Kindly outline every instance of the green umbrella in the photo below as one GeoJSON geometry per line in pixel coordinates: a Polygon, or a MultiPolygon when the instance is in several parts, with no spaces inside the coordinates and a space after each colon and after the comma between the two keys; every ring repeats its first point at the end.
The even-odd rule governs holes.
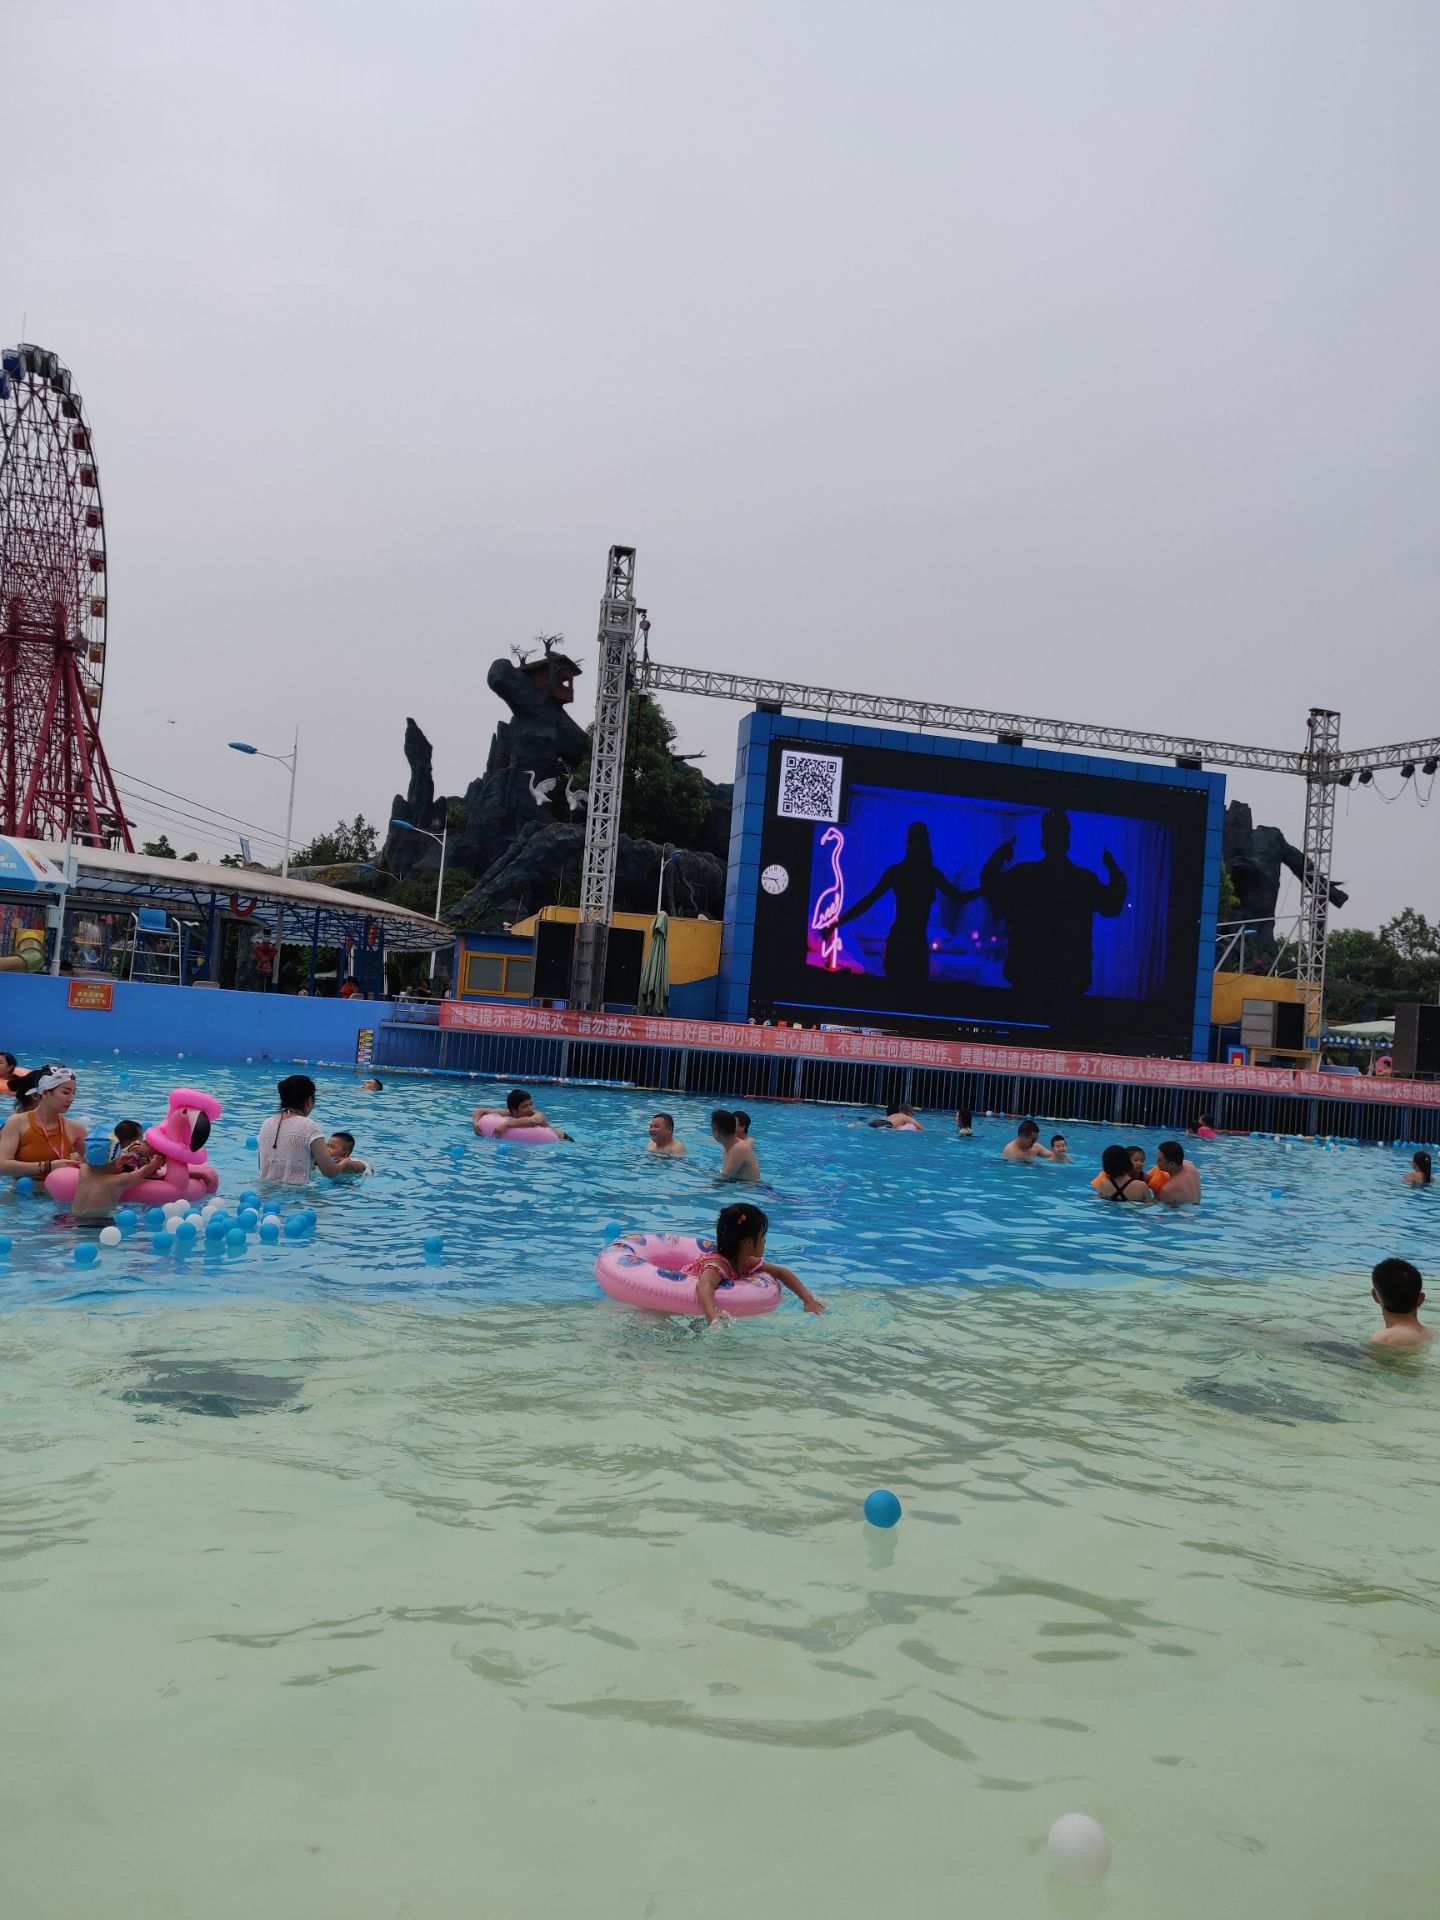
{"type": "Polygon", "coordinates": [[[649,947],[641,971],[638,1007],[642,1014],[664,1014],[668,1008],[668,918],[661,910],[654,918],[649,947]]]}

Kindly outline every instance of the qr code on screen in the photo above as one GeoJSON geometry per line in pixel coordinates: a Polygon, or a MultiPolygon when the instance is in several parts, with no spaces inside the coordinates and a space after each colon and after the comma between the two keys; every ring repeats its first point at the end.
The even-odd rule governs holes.
{"type": "Polygon", "coordinates": [[[841,783],[843,762],[840,757],[786,750],[782,752],[777,814],[782,817],[813,821],[838,821],[840,814],[841,783]]]}

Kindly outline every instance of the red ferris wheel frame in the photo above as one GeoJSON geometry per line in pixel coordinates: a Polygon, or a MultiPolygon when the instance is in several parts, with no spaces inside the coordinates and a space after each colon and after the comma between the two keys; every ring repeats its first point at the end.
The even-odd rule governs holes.
{"type": "Polygon", "coordinates": [[[133,849],[130,830],[99,732],[107,647],[108,591],[104,517],[92,437],[70,374],[54,353],[28,342],[0,350],[0,702],[0,831],[45,840],[83,839],[93,845],[133,849]]]}

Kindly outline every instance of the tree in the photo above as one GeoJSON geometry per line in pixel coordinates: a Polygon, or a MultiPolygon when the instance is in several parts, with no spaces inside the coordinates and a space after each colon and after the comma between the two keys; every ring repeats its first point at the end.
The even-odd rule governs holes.
{"type": "MultiPolygon", "coordinates": [[[[700,835],[709,812],[709,798],[700,772],[676,758],[671,750],[677,731],[654,700],[642,695],[631,701],[621,802],[621,829],[633,837],[688,847],[700,835]]],[[[588,788],[591,765],[587,754],[573,776],[575,786],[588,788]]]]}
{"type": "Polygon", "coordinates": [[[379,833],[358,813],[352,822],[339,821],[331,833],[319,835],[307,846],[292,852],[290,865],[299,867],[324,866],[366,862],[374,859],[379,843],[379,833]]]}
{"type": "Polygon", "coordinates": [[[1330,1025],[1389,1017],[1400,1002],[1435,1001],[1440,990],[1440,933],[1416,910],[1407,908],[1378,931],[1349,929],[1329,935],[1326,952],[1326,1012],[1330,1025]]]}
{"type": "Polygon", "coordinates": [[[177,858],[176,851],[163,832],[156,840],[144,842],[141,849],[142,854],[152,857],[172,860],[177,858]]]}
{"type": "Polygon", "coordinates": [[[1420,963],[1440,961],[1440,929],[1433,926],[1419,910],[1407,907],[1381,927],[1379,937],[1407,962],[1420,963]]]}

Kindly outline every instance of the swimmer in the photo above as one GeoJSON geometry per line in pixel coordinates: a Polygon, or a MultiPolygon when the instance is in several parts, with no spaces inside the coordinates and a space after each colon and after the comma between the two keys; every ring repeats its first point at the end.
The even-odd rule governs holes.
{"type": "Polygon", "coordinates": [[[884,1117],[875,1119],[867,1123],[873,1128],[900,1131],[922,1131],[923,1127],[915,1118],[913,1108],[908,1104],[898,1103],[887,1106],[884,1117]]]}
{"type": "Polygon", "coordinates": [[[1050,1157],[1058,1163],[1070,1163],[1070,1156],[1068,1150],[1068,1143],[1064,1134],[1057,1134],[1052,1137],[1050,1144],[1050,1157]]]}
{"type": "Polygon", "coordinates": [[[763,1210],[749,1203],[726,1206],[720,1213],[715,1230],[716,1250],[703,1255],[687,1271],[695,1277],[697,1298],[708,1324],[734,1324],[716,1303],[716,1288],[723,1282],[765,1274],[796,1295],[807,1313],[821,1314],[826,1310],[825,1303],[809,1291],[793,1272],[763,1258],[769,1220],[763,1210]]]}
{"type": "Polygon", "coordinates": [[[728,1110],[718,1109],[712,1112],[711,1121],[712,1136],[722,1148],[722,1164],[718,1178],[725,1181],[757,1182],[761,1177],[753,1143],[739,1133],[736,1114],[728,1110]]]}
{"type": "Polygon", "coordinates": [[[1425,1300],[1422,1276],[1412,1264],[1400,1258],[1387,1258],[1376,1265],[1372,1272],[1372,1297],[1381,1309],[1384,1326],[1371,1336],[1371,1345],[1393,1348],[1415,1348],[1427,1344],[1434,1336],[1433,1330],[1423,1327],[1418,1318],[1418,1310],[1425,1300]]]}
{"type": "Polygon", "coordinates": [[[1111,1145],[1102,1153],[1102,1173],[1090,1184],[1105,1200],[1142,1204],[1153,1203],[1155,1196],[1143,1177],[1135,1172],[1129,1150],[1123,1146],[1111,1145]]]}
{"type": "Polygon", "coordinates": [[[1146,1178],[1146,1157],[1145,1149],[1138,1145],[1131,1145],[1125,1149],[1129,1157],[1131,1170],[1142,1179],[1146,1178]]]}
{"type": "Polygon", "coordinates": [[[1414,1153],[1412,1157],[1412,1166],[1402,1177],[1405,1184],[1420,1187],[1432,1184],[1432,1158],[1429,1152],[1421,1150],[1414,1153]]]}
{"type": "Polygon", "coordinates": [[[530,1093],[517,1087],[508,1094],[504,1108],[478,1107],[474,1110],[473,1121],[476,1133],[480,1132],[479,1123],[483,1117],[497,1118],[502,1124],[492,1130],[490,1137],[498,1137],[515,1128],[547,1127],[551,1125],[545,1114],[536,1108],[530,1093]]]}
{"type": "Polygon", "coordinates": [[[117,1123],[111,1134],[112,1147],[109,1157],[112,1162],[127,1149],[136,1147],[143,1139],[143,1131],[139,1122],[126,1118],[117,1123]]]}
{"type": "Polygon", "coordinates": [[[739,1139],[748,1141],[750,1137],[751,1117],[745,1110],[735,1109],[736,1129],[739,1139]]]}
{"type": "Polygon", "coordinates": [[[1208,1113],[1201,1113],[1192,1131],[1195,1136],[1207,1140],[1214,1140],[1217,1136],[1211,1117],[1208,1113]]]}
{"type": "Polygon", "coordinates": [[[963,1109],[955,1111],[955,1136],[959,1138],[973,1138],[973,1123],[971,1110],[963,1109]]]}
{"type": "Polygon", "coordinates": [[[677,1158],[686,1156],[686,1148],[675,1136],[673,1115],[663,1112],[656,1112],[649,1125],[647,1151],[665,1157],[677,1158]]]}
{"type": "Polygon", "coordinates": [[[363,1175],[369,1171],[367,1163],[354,1157],[355,1137],[347,1131],[335,1131],[326,1142],[327,1150],[337,1163],[339,1173],[346,1175],[363,1175]]]}
{"type": "Polygon", "coordinates": [[[0,1094],[11,1091],[11,1083],[17,1078],[22,1076],[22,1071],[18,1066],[15,1054],[5,1051],[0,1051],[0,1094]]]}
{"type": "Polygon", "coordinates": [[[261,1179],[287,1185],[307,1185],[312,1167],[328,1179],[340,1178],[342,1168],[330,1151],[320,1126],[311,1118],[317,1093],[314,1081],[306,1075],[293,1074],[276,1083],[280,1109],[262,1124],[258,1138],[258,1166],[261,1179]]]}
{"type": "Polygon", "coordinates": [[[384,1083],[378,1077],[373,1077],[362,1082],[359,1091],[382,1091],[384,1083]]]}
{"type": "Polygon", "coordinates": [[[39,1183],[58,1165],[83,1162],[86,1130],[64,1118],[77,1093],[74,1071],[63,1065],[49,1064],[16,1079],[17,1110],[0,1129],[0,1174],[32,1177],[39,1183]]]}
{"type": "Polygon", "coordinates": [[[1020,1122],[1015,1138],[1008,1142],[1002,1152],[1002,1158],[1009,1162],[1026,1163],[1054,1158],[1050,1151],[1039,1143],[1039,1125],[1031,1119],[1025,1119],[1020,1122]]]}
{"type": "Polygon", "coordinates": [[[112,1221],[124,1186],[149,1178],[165,1178],[170,1169],[162,1156],[131,1145],[120,1148],[107,1162],[95,1167],[82,1160],[75,1193],[71,1205],[72,1218],[77,1225],[102,1225],[112,1221]]]}
{"type": "Polygon", "coordinates": [[[1146,1181],[1156,1198],[1168,1206],[1199,1205],[1201,1198],[1201,1180],[1197,1167],[1185,1157],[1183,1146],[1176,1140],[1161,1141],[1157,1153],[1157,1163],[1146,1181]]]}

